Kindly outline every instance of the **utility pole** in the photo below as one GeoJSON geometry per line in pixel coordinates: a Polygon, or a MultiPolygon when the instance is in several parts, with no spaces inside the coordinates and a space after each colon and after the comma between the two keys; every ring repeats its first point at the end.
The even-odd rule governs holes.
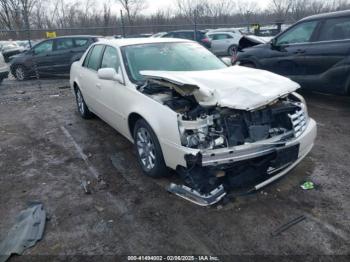
{"type": "Polygon", "coordinates": [[[196,41],[197,37],[197,23],[198,9],[197,11],[198,7],[199,6],[196,6],[194,12],[194,41],[196,41]]]}
{"type": "Polygon", "coordinates": [[[123,12],[124,11],[120,10],[121,21],[122,31],[122,35],[124,39],[125,37],[125,30],[123,16],[123,12]]]}

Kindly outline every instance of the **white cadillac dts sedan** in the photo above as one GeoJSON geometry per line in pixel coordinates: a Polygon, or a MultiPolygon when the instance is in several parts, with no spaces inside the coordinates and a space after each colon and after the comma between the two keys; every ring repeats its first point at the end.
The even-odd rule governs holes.
{"type": "Polygon", "coordinates": [[[236,66],[230,67],[202,46],[194,42],[180,39],[153,38],[135,39],[103,40],[92,45],[78,62],[74,63],[71,68],[70,81],[71,87],[75,95],[79,113],[84,119],[94,114],[102,119],[135,144],[138,161],[144,173],[152,178],[168,174],[170,169],[176,170],[183,181],[182,185],[170,184],[169,191],[202,206],[214,204],[221,200],[228,192],[239,189],[257,190],[286,174],[302,160],[312,149],[316,135],[316,122],[309,117],[304,99],[294,91],[300,88],[298,84],[284,77],[265,71],[236,66]]]}

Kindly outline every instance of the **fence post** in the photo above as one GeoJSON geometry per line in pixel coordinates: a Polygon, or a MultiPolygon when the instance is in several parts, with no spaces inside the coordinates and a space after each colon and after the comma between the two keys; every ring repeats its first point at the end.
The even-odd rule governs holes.
{"type": "Polygon", "coordinates": [[[122,33],[123,38],[125,38],[125,30],[123,16],[123,12],[124,11],[120,10],[121,19],[122,33]]]}

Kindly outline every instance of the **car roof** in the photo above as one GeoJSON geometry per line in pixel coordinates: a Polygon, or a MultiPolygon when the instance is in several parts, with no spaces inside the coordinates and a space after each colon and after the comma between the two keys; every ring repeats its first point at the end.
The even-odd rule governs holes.
{"type": "Polygon", "coordinates": [[[91,35],[68,35],[66,36],[61,36],[53,38],[49,38],[51,39],[55,39],[70,38],[99,38],[103,36],[91,35]]]}
{"type": "Polygon", "coordinates": [[[319,14],[307,17],[301,20],[301,21],[316,20],[321,19],[336,18],[348,16],[350,16],[350,10],[346,10],[344,11],[331,12],[327,13],[319,14]]]}
{"type": "MultiPolygon", "coordinates": [[[[194,32],[194,30],[177,30],[173,31],[168,32],[170,33],[177,32],[194,32]]],[[[198,32],[204,32],[204,30],[195,30],[198,32]]]]}
{"type": "Polygon", "coordinates": [[[168,38],[124,38],[122,39],[100,39],[100,40],[97,44],[101,43],[106,44],[108,44],[121,47],[123,46],[136,45],[143,44],[162,43],[169,43],[188,42],[194,42],[189,40],[184,39],[168,38]]]}

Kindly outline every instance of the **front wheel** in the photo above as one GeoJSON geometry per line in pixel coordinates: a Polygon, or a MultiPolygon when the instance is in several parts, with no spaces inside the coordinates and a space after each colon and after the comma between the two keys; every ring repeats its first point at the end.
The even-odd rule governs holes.
{"type": "Polygon", "coordinates": [[[76,88],[75,95],[76,93],[76,100],[78,111],[82,118],[87,119],[91,118],[92,116],[92,114],[88,108],[83,97],[81,92],[79,88],[76,88]]]}
{"type": "Polygon", "coordinates": [[[133,134],[135,147],[137,154],[137,159],[145,175],[156,178],[157,177],[161,177],[166,175],[168,171],[165,163],[160,145],[156,135],[148,123],[144,119],[140,119],[136,122],[133,134]]]}
{"type": "Polygon", "coordinates": [[[15,69],[14,76],[15,76],[17,80],[22,81],[26,80],[28,77],[28,73],[25,67],[20,65],[18,65],[15,69]]]}

